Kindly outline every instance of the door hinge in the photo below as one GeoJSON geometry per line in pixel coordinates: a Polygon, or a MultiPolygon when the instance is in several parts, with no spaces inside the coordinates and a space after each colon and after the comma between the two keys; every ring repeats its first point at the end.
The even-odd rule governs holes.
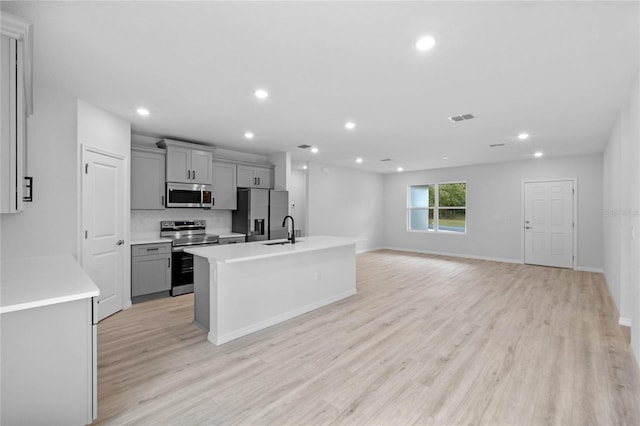
{"type": "Polygon", "coordinates": [[[85,174],[88,174],[88,163],[86,163],[85,166],[85,174]]]}
{"type": "Polygon", "coordinates": [[[575,195],[575,189],[572,189],[572,194],[575,195]]]}
{"type": "Polygon", "coordinates": [[[572,228],[575,228],[575,222],[572,223],[572,228]]]}
{"type": "Polygon", "coordinates": [[[85,239],[89,238],[88,237],[88,230],[85,230],[85,239]]]}

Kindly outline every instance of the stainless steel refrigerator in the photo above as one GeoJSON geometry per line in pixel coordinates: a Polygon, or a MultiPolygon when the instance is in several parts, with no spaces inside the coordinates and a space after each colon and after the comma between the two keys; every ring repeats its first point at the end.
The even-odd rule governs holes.
{"type": "Polygon", "coordinates": [[[288,237],[287,231],[288,227],[282,227],[282,223],[285,216],[288,215],[288,191],[277,191],[265,189],[243,188],[237,190],[237,210],[233,211],[232,216],[232,232],[247,234],[247,242],[256,241],[278,239],[283,239],[288,237]]]}

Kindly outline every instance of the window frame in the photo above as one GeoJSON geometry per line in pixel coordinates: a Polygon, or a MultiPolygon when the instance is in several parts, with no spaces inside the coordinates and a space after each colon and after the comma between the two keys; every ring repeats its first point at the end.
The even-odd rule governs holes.
{"type": "Polygon", "coordinates": [[[417,184],[411,184],[407,186],[406,213],[406,232],[431,233],[453,235],[466,235],[468,228],[467,217],[466,213],[468,209],[468,202],[467,198],[468,192],[468,185],[467,181],[448,181],[444,182],[417,184]],[[451,206],[440,206],[439,197],[439,186],[448,184],[465,184],[465,205],[453,207],[451,206]],[[441,230],[439,226],[439,209],[447,210],[458,209],[465,210],[465,224],[463,232],[448,230],[441,230]],[[411,191],[413,187],[421,187],[424,186],[432,186],[434,189],[434,205],[425,207],[411,207],[411,191]],[[427,210],[427,228],[429,228],[429,210],[433,210],[433,229],[411,229],[411,213],[415,210],[427,210]]]}

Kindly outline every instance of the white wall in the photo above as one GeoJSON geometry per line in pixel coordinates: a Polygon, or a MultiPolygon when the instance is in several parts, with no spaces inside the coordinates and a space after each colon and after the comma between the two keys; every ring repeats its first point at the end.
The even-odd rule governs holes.
{"type": "Polygon", "coordinates": [[[275,166],[274,172],[273,183],[275,190],[288,191],[289,189],[289,183],[291,171],[291,154],[288,152],[280,152],[268,156],[268,160],[275,166]]]}
{"type": "Polygon", "coordinates": [[[358,239],[357,250],[361,251],[378,248],[382,245],[383,221],[383,194],[382,175],[315,163],[309,163],[307,173],[308,221],[308,235],[329,235],[350,237],[358,239]]]}
{"type": "Polygon", "coordinates": [[[24,212],[1,216],[2,228],[2,258],[10,258],[56,254],[71,254],[77,258],[77,171],[76,126],[76,99],[64,94],[41,87],[34,87],[34,112],[27,120],[27,175],[34,177],[33,203],[25,203],[24,212]]]}
{"type": "Polygon", "coordinates": [[[640,131],[639,126],[640,76],[637,75],[630,89],[628,105],[621,110],[604,154],[604,227],[606,231],[604,235],[605,254],[604,259],[604,270],[605,278],[618,308],[621,322],[632,327],[632,344],[636,358],[640,361],[640,166],[640,131]]]}
{"type": "MultiPolygon", "coordinates": [[[[130,270],[130,167],[131,145],[131,127],[129,122],[84,101],[77,100],[77,147],[78,157],[81,158],[83,147],[91,147],[123,157],[125,170],[123,188],[125,201],[123,206],[124,232],[126,242],[123,255],[123,295],[125,308],[130,305],[131,292],[130,279],[131,275],[130,270]]],[[[77,207],[78,215],[77,228],[79,257],[81,261],[82,242],[80,238],[82,227],[82,193],[81,184],[82,168],[80,162],[76,162],[73,168],[78,175],[78,202],[77,207]]]]}
{"type": "Polygon", "coordinates": [[[294,217],[296,228],[297,229],[301,230],[302,235],[308,235],[307,230],[307,180],[307,174],[306,170],[296,169],[291,169],[289,184],[289,194],[290,214],[294,217]]]}
{"type": "Polygon", "coordinates": [[[526,161],[451,168],[385,175],[384,181],[385,213],[385,247],[518,262],[522,259],[522,207],[521,188],[523,180],[577,178],[578,192],[577,267],[602,269],[602,222],[601,218],[602,182],[602,156],[598,154],[587,156],[528,160],[526,161]],[[457,181],[467,181],[467,234],[462,235],[410,232],[406,230],[407,204],[407,189],[409,185],[457,181]]]}

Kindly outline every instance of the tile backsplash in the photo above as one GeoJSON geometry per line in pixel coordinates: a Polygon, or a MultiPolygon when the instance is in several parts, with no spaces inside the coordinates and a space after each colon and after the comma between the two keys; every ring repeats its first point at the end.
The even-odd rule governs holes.
{"type": "Polygon", "coordinates": [[[131,231],[132,235],[140,234],[159,235],[160,231],[160,222],[164,220],[191,220],[202,219],[206,220],[207,228],[207,233],[218,234],[230,232],[232,224],[231,211],[227,210],[212,210],[171,208],[173,209],[155,210],[131,210],[131,231]]]}

